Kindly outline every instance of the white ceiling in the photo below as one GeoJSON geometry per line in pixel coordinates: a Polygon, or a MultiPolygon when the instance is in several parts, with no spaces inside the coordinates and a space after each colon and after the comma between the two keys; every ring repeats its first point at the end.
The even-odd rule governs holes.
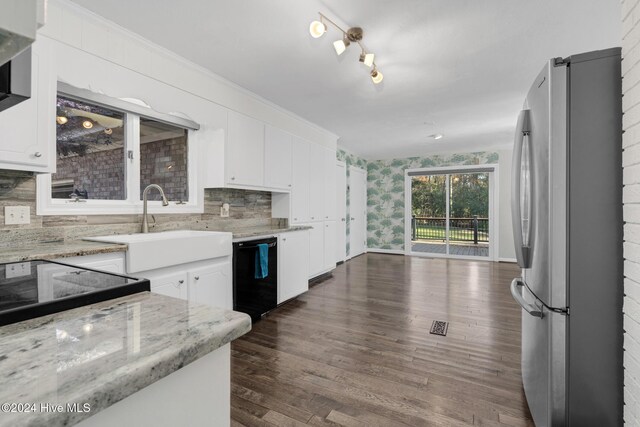
{"type": "Polygon", "coordinates": [[[237,1],[187,0],[179,2],[172,0],[73,0],[79,4],[323,127],[340,136],[339,144],[349,150],[370,159],[414,156],[432,152],[477,150],[509,146],[517,114],[531,82],[548,58],[621,45],[621,13],[619,0],[284,0],[247,0],[237,1]],[[309,37],[308,25],[321,11],[344,27],[361,26],[365,30],[364,45],[376,55],[376,61],[385,78],[381,85],[373,86],[365,66],[357,61],[359,51],[353,46],[339,58],[335,54],[331,44],[340,34],[332,28],[320,40],[309,37]],[[427,136],[442,132],[446,137],[437,141],[427,136]]]}

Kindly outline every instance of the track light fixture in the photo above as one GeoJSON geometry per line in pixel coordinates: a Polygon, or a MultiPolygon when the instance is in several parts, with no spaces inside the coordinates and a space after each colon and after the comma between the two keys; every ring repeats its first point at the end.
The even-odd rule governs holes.
{"type": "Polygon", "coordinates": [[[361,49],[361,53],[358,60],[368,67],[373,67],[370,73],[372,81],[378,85],[383,79],[382,73],[378,71],[374,60],[375,55],[366,51],[361,41],[363,37],[363,29],[359,27],[354,27],[350,28],[346,31],[341,28],[334,22],[321,13],[318,14],[321,19],[311,22],[309,29],[310,35],[314,38],[318,38],[324,35],[327,30],[327,26],[325,22],[329,23],[342,33],[342,38],[334,42],[333,45],[337,55],[343,54],[351,43],[357,43],[361,49]]]}

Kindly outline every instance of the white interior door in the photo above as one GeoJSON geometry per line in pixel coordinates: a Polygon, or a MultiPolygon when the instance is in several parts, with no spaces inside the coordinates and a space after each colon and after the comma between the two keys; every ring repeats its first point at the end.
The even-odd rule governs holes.
{"type": "Polygon", "coordinates": [[[350,235],[350,246],[349,257],[357,256],[365,252],[366,228],[366,171],[358,168],[350,167],[349,189],[350,201],[349,211],[350,221],[349,225],[350,235]]]}
{"type": "Polygon", "coordinates": [[[344,262],[347,256],[346,247],[346,217],[347,213],[346,206],[347,182],[346,171],[346,166],[344,162],[336,162],[336,189],[337,221],[336,252],[336,262],[344,262]]]}

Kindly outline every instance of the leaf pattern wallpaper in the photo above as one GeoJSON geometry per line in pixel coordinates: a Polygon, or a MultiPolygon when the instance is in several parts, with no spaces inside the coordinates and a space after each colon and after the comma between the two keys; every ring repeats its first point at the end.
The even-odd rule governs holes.
{"type": "Polygon", "coordinates": [[[404,185],[405,169],[463,165],[490,164],[498,162],[499,156],[497,152],[476,152],[470,153],[443,155],[436,155],[425,157],[414,157],[399,159],[367,161],[368,182],[367,189],[367,247],[373,249],[404,251],[404,208],[405,204],[404,185]]]}
{"type": "MultiPolygon", "coordinates": [[[[346,166],[347,182],[348,184],[350,181],[350,167],[357,167],[367,171],[367,160],[357,156],[342,149],[338,148],[336,156],[337,160],[345,162],[346,166]]],[[[348,257],[350,253],[350,217],[351,219],[350,210],[350,196],[349,191],[347,191],[346,198],[346,253],[348,257]]]]}

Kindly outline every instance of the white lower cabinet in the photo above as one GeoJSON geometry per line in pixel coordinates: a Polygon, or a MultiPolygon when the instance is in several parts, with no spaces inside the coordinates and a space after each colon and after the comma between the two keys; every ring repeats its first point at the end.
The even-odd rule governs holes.
{"type": "Polygon", "coordinates": [[[310,259],[309,264],[309,277],[315,277],[322,273],[324,269],[324,222],[318,222],[314,223],[306,224],[312,228],[309,231],[309,255],[310,259]]]}
{"type": "Polygon", "coordinates": [[[277,300],[278,304],[300,295],[308,290],[309,270],[309,230],[303,230],[279,234],[278,239],[278,295],[277,300]]]}
{"type": "Polygon", "coordinates": [[[188,298],[187,272],[176,272],[178,273],[159,274],[152,278],[147,277],[152,282],[151,290],[155,293],[186,300],[188,298]]]}
{"type": "Polygon", "coordinates": [[[312,227],[309,231],[309,278],[313,278],[330,271],[335,268],[336,263],[335,259],[336,243],[336,221],[322,221],[304,224],[306,226],[312,227]]]}
{"type": "Polygon", "coordinates": [[[189,301],[202,303],[232,309],[233,303],[232,287],[229,285],[232,281],[231,262],[223,262],[211,266],[207,266],[190,270],[187,274],[188,282],[188,297],[189,301]]]}
{"type": "Polygon", "coordinates": [[[331,269],[335,268],[336,264],[336,256],[337,226],[336,221],[324,221],[324,255],[323,259],[324,263],[324,269],[331,269]]]}
{"type": "Polygon", "coordinates": [[[152,292],[182,299],[197,303],[233,310],[232,294],[231,257],[223,257],[216,259],[194,262],[160,269],[135,273],[134,276],[150,279],[152,292]]]}

